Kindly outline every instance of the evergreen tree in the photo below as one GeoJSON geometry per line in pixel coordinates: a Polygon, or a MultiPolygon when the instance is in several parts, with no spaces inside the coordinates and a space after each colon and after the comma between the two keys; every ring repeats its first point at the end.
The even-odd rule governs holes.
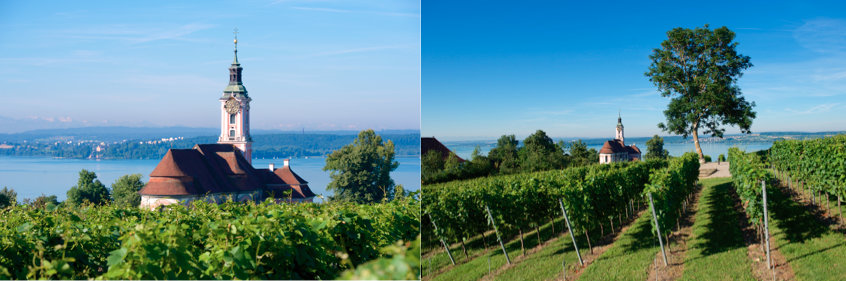
{"type": "Polygon", "coordinates": [[[663,149],[664,142],[663,138],[655,134],[652,139],[646,141],[647,149],[646,159],[665,159],[670,155],[666,149],[663,149]]]}

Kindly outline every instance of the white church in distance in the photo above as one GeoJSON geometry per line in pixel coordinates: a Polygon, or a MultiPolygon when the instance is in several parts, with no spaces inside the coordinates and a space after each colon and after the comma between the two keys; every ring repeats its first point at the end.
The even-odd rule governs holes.
{"type": "Polygon", "coordinates": [[[621,121],[621,118],[618,114],[618,122],[616,128],[616,132],[615,139],[606,141],[599,152],[599,164],[605,164],[615,162],[620,162],[633,161],[642,159],[640,149],[633,144],[630,146],[626,146],[624,142],[624,128],[621,121]]]}

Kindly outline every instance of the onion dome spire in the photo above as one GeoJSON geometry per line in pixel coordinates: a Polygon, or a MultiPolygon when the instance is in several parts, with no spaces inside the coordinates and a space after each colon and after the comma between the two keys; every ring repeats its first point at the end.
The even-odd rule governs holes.
{"type": "Polygon", "coordinates": [[[234,44],[234,59],[232,65],[229,67],[230,79],[228,84],[224,91],[223,99],[231,96],[241,97],[239,96],[247,97],[247,91],[242,82],[242,71],[243,69],[238,61],[237,54],[237,45],[238,41],[237,38],[238,30],[239,29],[235,28],[233,34],[235,35],[234,44]]]}

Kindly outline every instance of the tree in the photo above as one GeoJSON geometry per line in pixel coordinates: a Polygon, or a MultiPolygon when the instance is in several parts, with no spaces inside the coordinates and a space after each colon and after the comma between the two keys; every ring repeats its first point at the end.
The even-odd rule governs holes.
{"type": "Polygon", "coordinates": [[[429,150],[422,156],[421,163],[421,171],[424,178],[426,178],[438,173],[444,169],[444,161],[440,152],[435,150],[429,150]]]}
{"type": "Polygon", "coordinates": [[[664,142],[663,138],[655,134],[652,139],[646,141],[647,149],[646,159],[665,159],[670,155],[666,149],[663,149],[664,142]]]}
{"type": "Polygon", "coordinates": [[[461,164],[457,155],[450,151],[448,155],[448,157],[444,164],[444,170],[451,173],[457,173],[459,172],[461,168],[461,164]]]}
{"type": "Polygon", "coordinates": [[[569,145],[570,162],[572,166],[581,166],[588,165],[594,163],[598,163],[598,154],[595,149],[588,150],[586,144],[579,139],[569,145]]]}
{"type": "Polygon", "coordinates": [[[145,184],[141,181],[142,175],[140,174],[134,174],[130,175],[125,175],[116,180],[111,186],[112,192],[112,197],[115,204],[122,207],[139,207],[141,200],[141,195],[138,193],[145,184]]]}
{"type": "Polygon", "coordinates": [[[543,130],[537,130],[535,133],[527,137],[524,141],[524,146],[518,150],[518,154],[520,157],[522,169],[525,171],[539,171],[563,168],[564,162],[563,152],[553,141],[543,130]]]}
{"type": "Polygon", "coordinates": [[[381,136],[377,135],[371,128],[360,132],[352,144],[347,145],[331,153],[326,159],[326,164],[322,170],[331,171],[329,176],[332,180],[326,189],[335,192],[332,200],[351,201],[361,203],[379,202],[383,199],[391,199],[394,195],[394,182],[390,177],[390,172],[396,169],[400,164],[394,160],[394,145],[392,141],[383,142],[381,136]]]}
{"type": "Polygon", "coordinates": [[[79,176],[78,184],[70,189],[67,193],[67,202],[72,205],[78,205],[87,203],[98,204],[107,204],[110,200],[109,190],[97,179],[96,173],[84,169],[80,171],[79,176]]]}
{"type": "Polygon", "coordinates": [[[722,125],[736,125],[744,133],[751,133],[750,127],[756,115],[752,109],[756,104],[745,100],[737,83],[742,74],[742,70],[751,67],[750,58],[736,52],[737,42],[732,42],[736,34],[725,27],[712,30],[706,25],[702,28],[691,29],[676,28],[667,32],[668,39],[661,43],[661,48],[656,48],[650,56],[652,62],[645,74],[658,89],[663,97],[670,97],[671,101],[664,113],[668,123],[659,123],[658,127],[667,132],[687,136],[692,135],[700,163],[704,163],[704,158],[699,141],[698,134],[701,128],[704,134],[709,134],[713,137],[722,137],[725,130],[722,125]]]}
{"type": "Polygon", "coordinates": [[[497,142],[497,146],[490,150],[488,157],[493,161],[494,167],[503,173],[511,173],[519,171],[520,164],[517,149],[518,142],[514,135],[502,135],[497,142]]]}
{"type": "Polygon", "coordinates": [[[56,195],[52,195],[48,196],[44,194],[43,194],[39,196],[32,202],[32,206],[36,208],[43,209],[51,205],[58,205],[59,203],[56,195]]]}
{"type": "Polygon", "coordinates": [[[10,206],[15,205],[17,202],[17,193],[13,190],[15,189],[9,189],[5,186],[0,192],[0,209],[10,206]]]}

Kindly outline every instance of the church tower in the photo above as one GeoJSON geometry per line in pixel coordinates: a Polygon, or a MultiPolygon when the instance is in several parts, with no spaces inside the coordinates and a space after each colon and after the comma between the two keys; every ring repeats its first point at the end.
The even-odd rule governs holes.
{"type": "Polygon", "coordinates": [[[234,52],[235,56],[233,62],[229,68],[229,84],[225,89],[223,95],[219,100],[221,104],[221,132],[218,143],[223,144],[232,144],[240,150],[247,161],[251,163],[252,141],[249,131],[249,111],[251,98],[247,95],[247,91],[242,82],[242,68],[239,63],[237,57],[237,30],[236,28],[234,41],[235,47],[234,52]]]}
{"type": "Polygon", "coordinates": [[[616,135],[615,139],[619,139],[622,145],[625,145],[624,140],[624,129],[623,125],[621,121],[621,117],[619,113],[618,114],[618,122],[616,128],[616,135]]]}

